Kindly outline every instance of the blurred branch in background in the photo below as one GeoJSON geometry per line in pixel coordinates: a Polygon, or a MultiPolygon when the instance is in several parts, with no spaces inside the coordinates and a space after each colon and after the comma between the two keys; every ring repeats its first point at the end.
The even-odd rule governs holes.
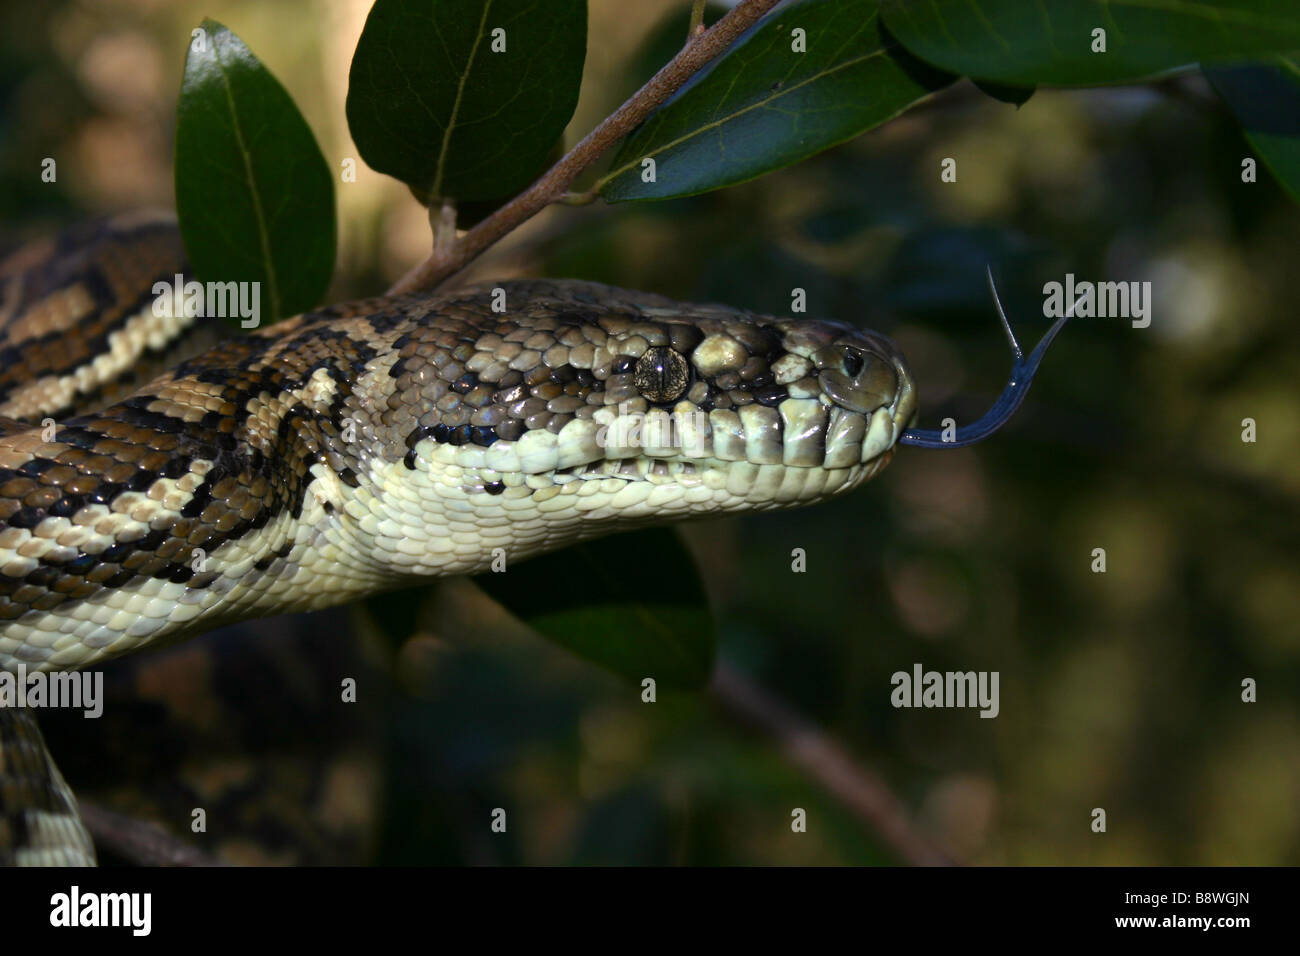
{"type": "MultiPolygon", "coordinates": [[[[719,664],[710,690],[715,701],[730,716],[772,738],[789,762],[828,791],[902,860],[913,865],[952,865],[954,861],[944,850],[916,830],[906,809],[879,776],[863,766],[819,729],[725,661],[719,664]]],[[[82,800],[80,813],[100,852],[137,866],[218,866],[221,862],[153,822],[137,818],[82,800]]]]}
{"type": "Polygon", "coordinates": [[[849,753],[814,726],[726,662],[720,661],[710,688],[714,699],[731,714],[774,738],[788,759],[820,784],[871,828],[874,833],[903,859],[913,865],[952,865],[950,857],[915,829],[905,808],[878,776],[855,761],[849,753]]]}
{"type": "Polygon", "coordinates": [[[169,833],[156,823],[137,819],[104,808],[95,803],[80,801],[81,818],[92,836],[98,852],[102,855],[105,850],[132,864],[142,866],[219,866],[219,862],[195,847],[169,833]]]}

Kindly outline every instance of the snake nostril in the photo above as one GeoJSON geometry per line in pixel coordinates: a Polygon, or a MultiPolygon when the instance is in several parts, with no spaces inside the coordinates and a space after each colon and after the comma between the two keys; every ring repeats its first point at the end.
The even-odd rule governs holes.
{"type": "Polygon", "coordinates": [[[855,377],[861,373],[864,367],[865,362],[861,353],[851,348],[846,347],[844,352],[843,367],[846,374],[851,377],[855,377]]]}

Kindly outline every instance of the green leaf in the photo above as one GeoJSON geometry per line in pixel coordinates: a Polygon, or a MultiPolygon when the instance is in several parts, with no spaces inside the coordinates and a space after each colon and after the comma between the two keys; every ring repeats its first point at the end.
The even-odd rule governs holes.
{"type": "Polygon", "coordinates": [[[983,80],[1025,86],[1038,84],[1068,86],[1130,82],[1198,63],[1250,59],[1300,48],[1300,17],[1296,13],[1296,0],[1052,0],[1046,3],[1028,3],[1024,0],[882,0],[882,10],[888,30],[915,55],[938,67],[983,80]],[[1104,30],[1105,52],[1094,52],[1095,30],[1104,30]]]}
{"type": "Polygon", "coordinates": [[[363,158],[373,168],[403,181],[426,203],[446,197],[462,200],[491,200],[512,194],[535,178],[568,122],[578,99],[586,45],[586,6],[584,0],[377,0],[371,8],[351,65],[346,110],[350,130],[363,158]]]}
{"type": "Polygon", "coordinates": [[[1246,138],[1283,187],[1295,200],[1300,201],[1300,56],[1278,57],[1272,64],[1229,68],[1210,68],[1205,71],[1216,92],[1225,100],[1241,124],[1246,138]]]}
{"type": "Polygon", "coordinates": [[[652,528],[586,543],[509,567],[505,572],[481,574],[474,580],[494,599],[541,634],[581,656],[638,683],[649,676],[662,688],[698,689],[708,681],[715,655],[715,627],[693,559],[672,529],[652,528]]]}
{"type": "Polygon", "coordinates": [[[607,201],[659,199],[691,195],[743,182],[800,161],[882,123],[953,79],[918,63],[881,31],[876,0],[804,0],[769,16],[709,72],[652,115],[622,146],[599,190],[607,201]],[[655,159],[655,182],[643,182],[644,159],[655,159]],[[807,52],[794,52],[795,29],[803,29],[807,52]]]}
{"type": "MultiPolygon", "coordinates": [[[[188,51],[178,108],[175,165],[175,192],[180,229],[194,273],[203,282],[259,283],[260,320],[267,323],[315,306],[329,283],[334,264],[336,232],[332,176],[312,133],[287,92],[235,34],[216,21],[205,18],[188,51]]],[[[240,315],[227,316],[238,325],[240,315]]]]}

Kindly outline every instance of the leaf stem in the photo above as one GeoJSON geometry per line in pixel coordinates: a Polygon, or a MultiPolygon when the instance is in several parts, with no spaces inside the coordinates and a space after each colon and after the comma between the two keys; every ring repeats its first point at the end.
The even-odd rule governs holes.
{"type": "Polygon", "coordinates": [[[600,195],[594,190],[578,192],[569,191],[560,196],[556,201],[561,204],[573,206],[580,206],[587,205],[595,201],[600,195]]]}
{"type": "Polygon", "coordinates": [[[455,202],[449,198],[444,198],[440,207],[429,206],[430,223],[434,233],[434,248],[432,258],[441,260],[445,259],[452,253],[456,240],[456,220],[457,216],[455,202]]]}
{"type": "Polygon", "coordinates": [[[687,35],[686,44],[690,44],[702,30],[704,14],[707,0],[692,0],[692,5],[687,35]]]}
{"type": "Polygon", "coordinates": [[[606,151],[636,127],[712,60],[719,56],[779,1],[775,0],[743,0],[716,23],[688,44],[662,69],[534,183],[452,243],[445,256],[436,252],[410,270],[387,291],[390,296],[432,289],[541,210],[566,196],[572,183],[606,151]]]}

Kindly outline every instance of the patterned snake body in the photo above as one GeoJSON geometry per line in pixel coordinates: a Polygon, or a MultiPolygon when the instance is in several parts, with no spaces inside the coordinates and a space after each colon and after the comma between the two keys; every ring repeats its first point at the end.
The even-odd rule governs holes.
{"type": "MultiPolygon", "coordinates": [[[[847,492],[883,468],[916,407],[912,381],[900,352],[884,337],[837,323],[777,318],[575,281],[515,281],[445,293],[360,301],[323,309],[214,345],[217,322],[155,309],[154,285],[187,270],[174,223],[138,215],[97,224],[15,253],[0,268],[0,671],[66,671],[243,618],[324,607],[433,576],[483,571],[498,557],[515,560],[615,531],[707,515],[798,506],[847,492]]],[[[92,863],[92,846],[29,711],[0,708],[0,863],[92,863]]]]}

